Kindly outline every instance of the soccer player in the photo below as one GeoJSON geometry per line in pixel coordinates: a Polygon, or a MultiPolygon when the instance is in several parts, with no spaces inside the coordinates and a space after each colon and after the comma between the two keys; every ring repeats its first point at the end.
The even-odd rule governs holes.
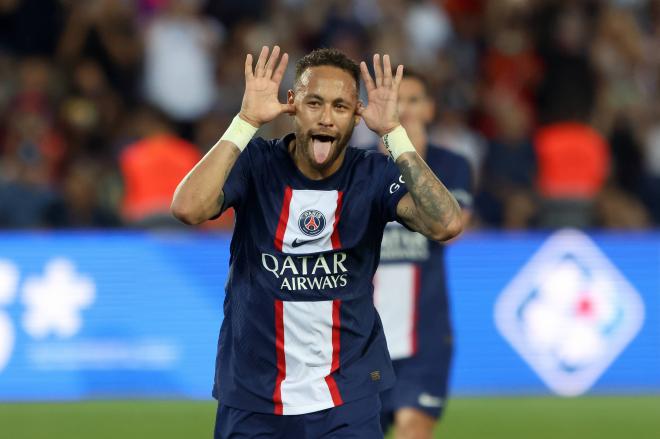
{"type": "MultiPolygon", "coordinates": [[[[380,265],[374,279],[375,294],[374,300],[382,321],[397,380],[394,386],[381,394],[382,405],[381,420],[385,432],[393,423],[396,439],[431,439],[435,422],[440,419],[447,398],[447,385],[452,354],[452,335],[447,298],[444,259],[444,245],[407,229],[396,223],[391,223],[386,227],[382,243],[380,265]]],[[[418,153],[461,204],[463,224],[468,223],[472,201],[470,166],[466,159],[445,149],[429,145],[426,128],[434,117],[434,103],[429,94],[425,78],[417,73],[405,71],[399,87],[398,110],[400,119],[418,153]]]]}
{"type": "Polygon", "coordinates": [[[393,385],[394,376],[380,320],[374,306],[372,278],[377,267],[382,236],[386,222],[396,220],[434,240],[447,240],[461,232],[460,208],[453,197],[416,152],[398,119],[397,96],[404,66],[399,66],[393,76],[389,56],[373,55],[374,79],[364,62],[359,66],[335,49],[319,49],[298,60],[294,86],[283,105],[276,96],[289,58],[276,47],[263,47],[254,67],[251,54],[245,61],[245,90],[241,109],[219,141],[179,184],[172,202],[172,214],[185,223],[198,224],[233,206],[237,217],[230,249],[230,266],[224,305],[224,318],[220,332],[213,394],[218,400],[215,437],[266,437],[299,438],[344,437],[367,438],[381,437],[379,392],[393,385]],[[359,119],[384,139],[392,158],[346,145],[359,119]],[[280,139],[253,138],[257,129],[285,112],[292,116],[294,132],[280,139]],[[365,83],[369,101],[366,107],[358,100],[360,72],[365,83]]]}

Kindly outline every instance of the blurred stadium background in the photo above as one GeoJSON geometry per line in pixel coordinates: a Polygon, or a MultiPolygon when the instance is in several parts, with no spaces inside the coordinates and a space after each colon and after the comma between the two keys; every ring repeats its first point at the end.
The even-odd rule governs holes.
{"type": "MultiPolygon", "coordinates": [[[[449,249],[449,277],[457,347],[451,386],[453,396],[437,438],[660,438],[660,91],[660,1],[654,0],[207,0],[0,0],[0,438],[141,438],[210,437],[214,413],[210,390],[233,218],[230,213],[197,229],[183,228],[168,213],[172,191],[184,174],[214,143],[241,105],[244,55],[276,42],[295,59],[315,47],[334,46],[360,61],[383,51],[428,76],[438,111],[430,132],[432,141],[467,157],[474,173],[476,205],[470,230],[449,249]]],[[[280,136],[291,127],[285,116],[261,130],[263,136],[280,136]]],[[[353,144],[364,147],[378,141],[363,125],[354,132],[353,144]]],[[[284,83],[292,83],[291,64],[284,83]]]]}

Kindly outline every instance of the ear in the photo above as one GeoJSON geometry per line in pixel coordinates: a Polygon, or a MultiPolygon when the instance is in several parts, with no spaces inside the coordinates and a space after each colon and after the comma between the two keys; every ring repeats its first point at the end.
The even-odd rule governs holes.
{"type": "Polygon", "coordinates": [[[365,108],[364,104],[362,100],[358,100],[355,114],[357,115],[355,116],[361,116],[365,108]]]}
{"type": "Polygon", "coordinates": [[[362,119],[361,115],[364,110],[364,104],[362,100],[358,100],[356,111],[354,117],[354,125],[357,126],[361,120],[362,119]]]}
{"type": "Polygon", "coordinates": [[[287,92],[287,104],[292,105],[294,104],[295,98],[295,92],[291,89],[290,88],[287,92]]]}

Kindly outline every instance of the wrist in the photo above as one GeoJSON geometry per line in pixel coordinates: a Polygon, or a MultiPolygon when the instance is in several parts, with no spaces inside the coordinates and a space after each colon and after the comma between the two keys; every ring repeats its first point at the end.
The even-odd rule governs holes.
{"type": "Polygon", "coordinates": [[[248,123],[257,129],[258,129],[263,125],[254,119],[248,116],[243,112],[241,112],[243,111],[239,112],[237,116],[241,118],[244,121],[248,123]]]}
{"type": "Polygon", "coordinates": [[[403,126],[399,123],[378,132],[377,133],[381,138],[397,129],[397,128],[403,126]]]}
{"type": "Polygon", "coordinates": [[[244,119],[240,114],[235,116],[220,140],[228,141],[234,144],[242,152],[250,141],[258,129],[258,128],[244,119]]]}
{"type": "Polygon", "coordinates": [[[382,136],[383,143],[394,161],[402,154],[406,152],[416,152],[416,149],[408,136],[406,130],[400,125],[399,125],[382,136]]]}

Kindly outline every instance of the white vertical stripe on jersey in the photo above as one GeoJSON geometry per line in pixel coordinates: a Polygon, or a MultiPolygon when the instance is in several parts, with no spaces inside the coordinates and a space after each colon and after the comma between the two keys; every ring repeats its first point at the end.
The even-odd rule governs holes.
{"type": "Polygon", "coordinates": [[[415,283],[415,265],[406,263],[399,264],[384,264],[379,266],[374,279],[375,297],[374,302],[382,321],[386,338],[388,349],[393,360],[410,357],[414,352],[413,339],[411,335],[414,329],[415,283]]]}
{"type": "Polygon", "coordinates": [[[286,369],[286,375],[281,384],[281,397],[284,415],[293,415],[313,412],[326,409],[334,406],[333,399],[325,379],[331,372],[333,352],[332,335],[333,313],[333,301],[298,302],[287,301],[283,303],[284,347],[286,369]]]}
{"type": "Polygon", "coordinates": [[[331,239],[334,227],[334,221],[337,208],[338,191],[298,190],[293,189],[289,209],[289,216],[283,240],[282,250],[284,253],[299,254],[311,253],[331,250],[333,249],[331,239]],[[323,214],[325,218],[325,224],[324,228],[318,235],[310,236],[302,232],[298,223],[301,214],[310,209],[317,210],[323,214]],[[302,245],[293,247],[293,243],[296,239],[300,242],[306,242],[302,245]]]}

